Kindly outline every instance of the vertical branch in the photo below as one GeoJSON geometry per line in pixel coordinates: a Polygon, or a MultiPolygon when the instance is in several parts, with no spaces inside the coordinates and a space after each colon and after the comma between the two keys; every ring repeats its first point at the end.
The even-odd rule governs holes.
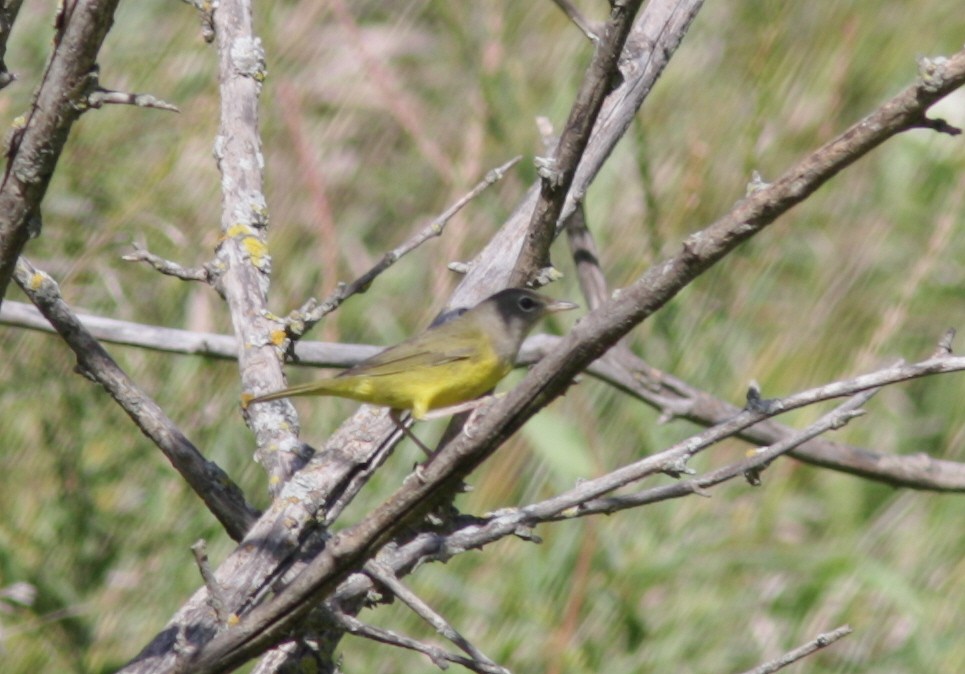
{"type": "MultiPolygon", "coordinates": [[[[222,271],[216,286],[227,301],[238,346],[238,355],[242,390],[256,390],[267,383],[276,389],[283,386],[281,366],[270,336],[277,328],[267,316],[266,294],[270,264],[266,240],[268,211],[263,189],[263,157],[258,125],[258,106],[262,83],[266,77],[265,55],[259,38],[254,35],[250,0],[226,0],[218,5],[213,17],[219,58],[219,76],[221,107],[221,124],[215,146],[215,153],[222,176],[222,202],[221,241],[217,250],[218,265],[222,271]]],[[[280,487],[302,463],[297,436],[297,423],[293,417],[286,423],[270,422],[267,416],[274,407],[259,406],[249,417],[258,444],[257,459],[268,470],[272,494],[277,494],[280,487]]]]}

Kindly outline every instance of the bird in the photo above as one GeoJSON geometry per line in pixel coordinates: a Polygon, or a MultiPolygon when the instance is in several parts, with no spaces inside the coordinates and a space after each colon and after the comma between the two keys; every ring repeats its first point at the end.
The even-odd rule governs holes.
{"type": "Polygon", "coordinates": [[[244,406],[290,397],[315,395],[341,397],[390,408],[397,423],[402,412],[409,411],[414,419],[421,420],[431,413],[465,411],[465,406],[491,390],[513,368],[517,354],[525,337],[540,319],[549,314],[578,308],[573,302],[557,300],[525,288],[509,288],[496,293],[471,308],[371,357],[332,377],[249,398],[244,406]]]}

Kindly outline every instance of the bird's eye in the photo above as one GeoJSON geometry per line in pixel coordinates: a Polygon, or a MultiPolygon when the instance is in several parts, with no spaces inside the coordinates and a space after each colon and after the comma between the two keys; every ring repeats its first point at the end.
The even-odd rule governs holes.
{"type": "Polygon", "coordinates": [[[533,298],[526,296],[519,298],[518,306],[525,312],[530,312],[537,308],[538,304],[533,298]]]}

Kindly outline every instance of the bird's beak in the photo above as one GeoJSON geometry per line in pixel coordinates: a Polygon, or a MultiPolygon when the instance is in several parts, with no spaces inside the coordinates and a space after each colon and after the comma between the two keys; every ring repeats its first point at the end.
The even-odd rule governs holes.
{"type": "Polygon", "coordinates": [[[551,303],[546,306],[546,313],[555,313],[579,308],[579,305],[568,301],[559,300],[551,303]]]}

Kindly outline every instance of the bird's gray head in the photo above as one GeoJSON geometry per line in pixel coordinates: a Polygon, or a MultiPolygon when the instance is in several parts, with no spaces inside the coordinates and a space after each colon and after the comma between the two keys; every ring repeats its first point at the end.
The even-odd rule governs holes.
{"type": "Polygon", "coordinates": [[[507,336],[513,345],[515,353],[525,336],[541,318],[551,313],[578,308],[576,304],[564,301],[558,301],[528,289],[518,288],[511,288],[498,292],[485,300],[478,306],[489,305],[495,309],[500,320],[506,327],[507,336]]]}

